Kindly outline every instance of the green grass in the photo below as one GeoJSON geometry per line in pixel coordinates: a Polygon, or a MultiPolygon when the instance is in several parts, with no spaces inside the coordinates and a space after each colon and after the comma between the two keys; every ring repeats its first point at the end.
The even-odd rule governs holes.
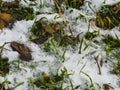
{"type": "MultiPolygon", "coordinates": [[[[115,37],[108,35],[101,35],[102,39],[98,43],[94,43],[94,39],[100,36],[100,31],[96,31],[90,32],[91,26],[90,28],[91,23],[90,20],[94,21],[93,19],[89,20],[88,31],[83,37],[79,34],[75,37],[72,32],[72,30],[70,31],[71,35],[68,35],[64,29],[67,25],[62,25],[67,23],[66,22],[60,23],[53,23],[48,21],[46,17],[43,17],[39,20],[34,22],[33,26],[30,29],[31,36],[30,34],[29,38],[30,40],[37,43],[40,47],[42,46],[43,51],[50,55],[54,55],[56,60],[57,58],[59,61],[60,59],[63,64],[66,60],[65,56],[68,48],[71,47],[75,50],[74,47],[78,47],[76,46],[79,45],[78,49],[78,53],[81,55],[82,51],[89,50],[89,47],[92,48],[96,49],[96,50],[91,51],[84,55],[83,54],[83,58],[94,55],[97,52],[97,48],[96,44],[105,44],[105,46],[101,45],[105,52],[108,53],[112,54],[111,56],[118,62],[114,63],[114,68],[111,72],[114,74],[120,75],[120,52],[111,53],[115,50],[118,50],[120,47],[120,41],[117,35],[115,37]],[[41,22],[44,22],[44,20],[46,24],[44,28],[41,22]],[[36,40],[36,41],[33,40],[37,39],[36,40]]],[[[52,72],[48,73],[42,73],[39,77],[35,78],[28,78],[28,80],[31,84],[33,90],[35,90],[35,85],[39,90],[43,89],[44,90],[48,89],[49,90],[75,90],[75,88],[77,88],[82,87],[79,85],[75,87],[74,86],[72,81],[69,76],[74,74],[72,73],[68,73],[67,69],[63,68],[64,69],[61,69],[59,75],[58,72],[54,74],[52,72]],[[66,85],[65,87],[63,86],[66,85]]],[[[38,13],[34,11],[32,7],[36,5],[39,10],[41,10],[45,6],[42,4],[42,0],[40,0],[40,4],[38,5],[36,1],[37,0],[30,0],[31,2],[29,6],[30,7],[24,7],[20,6],[16,8],[10,7],[12,8],[9,8],[4,12],[12,14],[14,18],[16,21],[21,20],[31,20],[35,19],[35,14],[38,13]]],[[[97,13],[98,24],[102,25],[101,27],[105,29],[110,29],[114,27],[119,25],[118,22],[115,17],[117,15],[110,16],[113,10],[109,10],[107,13],[102,11],[103,10],[102,8],[108,8],[111,6],[107,5],[101,8],[97,13]],[[109,14],[109,16],[103,17],[102,14],[107,15],[109,14]]],[[[0,54],[0,76],[5,77],[8,73],[9,75],[9,69],[12,68],[13,71],[10,74],[23,70],[27,72],[28,71],[21,67],[22,62],[19,60],[8,63],[8,58],[3,58],[0,54]],[[8,67],[11,65],[12,67],[8,67]]],[[[95,84],[90,76],[90,75],[82,71],[86,64],[85,64],[80,71],[80,73],[81,73],[89,79],[86,82],[84,90],[101,90],[101,85],[100,87],[99,83],[95,84]],[[96,89],[96,85],[98,88],[100,89],[96,89]]],[[[78,9],[84,4],[84,0],[64,0],[66,6],[70,8],[72,8],[70,12],[72,15],[73,8],[78,9]]],[[[12,83],[6,80],[1,83],[0,84],[0,90],[5,90],[5,86],[12,83]]],[[[76,23],[78,19],[80,20],[84,20],[88,25],[87,21],[87,18],[82,14],[78,14],[80,15],[75,18],[76,23]]],[[[37,65],[34,61],[32,62],[27,62],[31,65],[28,66],[31,70],[36,69],[37,65]]],[[[24,82],[20,82],[14,87],[8,88],[8,90],[13,90],[18,87],[24,85],[24,82]]],[[[56,20],[61,17],[56,15],[54,18],[56,20]]],[[[2,1],[4,0],[0,0],[0,7],[2,7],[2,1]]],[[[47,62],[47,60],[42,60],[43,63],[47,62]]],[[[24,0],[24,2],[28,3],[28,1],[24,0]]],[[[41,11],[39,11],[38,15],[40,15],[41,11]]],[[[106,55],[105,59],[108,56],[106,55]]],[[[107,84],[105,84],[106,86],[107,88],[107,84]]],[[[101,73],[100,69],[99,72],[101,73]]],[[[120,15],[116,14],[118,15],[117,17],[120,15]]],[[[95,58],[98,59],[98,57],[95,58]]]]}
{"type": "Polygon", "coordinates": [[[50,73],[52,74],[42,73],[42,75],[40,77],[35,80],[31,81],[34,82],[35,85],[40,89],[47,90],[45,89],[52,90],[70,90],[68,89],[73,88],[73,85],[70,79],[69,80],[69,76],[72,75],[68,73],[66,68],[65,68],[61,70],[61,74],[58,74],[58,71],[56,74],[50,73]],[[63,87],[63,84],[67,83],[65,82],[70,83],[65,87],[63,87]]]}
{"type": "Polygon", "coordinates": [[[10,81],[6,80],[5,80],[1,83],[0,84],[0,90],[14,90],[18,87],[24,84],[24,82],[21,82],[17,84],[17,85],[13,87],[9,87],[9,85],[12,83],[10,81]]]}
{"type": "Polygon", "coordinates": [[[84,3],[84,0],[64,0],[64,1],[66,5],[66,6],[78,9],[80,9],[80,5],[81,7],[84,3]]]}
{"type": "Polygon", "coordinates": [[[120,60],[119,60],[116,65],[112,72],[112,73],[119,74],[120,76],[120,60]]]}
{"type": "Polygon", "coordinates": [[[109,57],[111,57],[109,58],[114,60],[110,60],[113,62],[113,71],[112,69],[111,73],[120,75],[120,51],[118,50],[114,50],[116,51],[113,51],[109,57]]]}
{"type": "Polygon", "coordinates": [[[0,7],[1,9],[2,5],[3,0],[0,0],[0,7]]]}
{"type": "Polygon", "coordinates": [[[96,26],[97,26],[104,29],[111,29],[115,27],[115,26],[119,26],[120,24],[120,17],[119,19],[120,13],[119,12],[120,2],[118,2],[112,5],[106,4],[108,5],[103,5],[100,10],[95,14],[97,14],[96,17],[96,26]]]}
{"type": "Polygon", "coordinates": [[[107,35],[108,36],[103,36],[102,42],[103,41],[111,50],[115,49],[120,48],[120,42],[119,38],[116,37],[115,39],[113,36],[107,35]]]}
{"type": "MultiPolygon", "coordinates": [[[[4,87],[12,82],[6,80],[1,83],[0,84],[0,90],[6,90],[6,88],[4,87]]],[[[13,90],[11,88],[7,87],[8,89],[7,90],[13,90]]]]}

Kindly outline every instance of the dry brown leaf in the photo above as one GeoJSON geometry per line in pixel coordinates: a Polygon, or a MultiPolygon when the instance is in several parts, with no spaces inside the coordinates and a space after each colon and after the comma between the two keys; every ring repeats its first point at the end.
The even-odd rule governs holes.
{"type": "Polygon", "coordinates": [[[20,58],[23,60],[28,61],[32,59],[32,56],[28,47],[23,44],[21,44],[17,42],[11,42],[11,46],[13,50],[17,51],[20,55],[20,58]]]}
{"type": "Polygon", "coordinates": [[[19,1],[21,0],[16,0],[14,1],[8,2],[4,2],[2,5],[2,6],[1,10],[4,11],[3,9],[6,8],[7,9],[8,8],[15,7],[19,7],[19,1]]]}
{"type": "Polygon", "coordinates": [[[43,28],[47,33],[52,34],[58,31],[59,30],[63,29],[61,24],[53,22],[49,23],[51,24],[44,23],[46,22],[41,22],[43,28]]]}
{"type": "Polygon", "coordinates": [[[1,15],[0,13],[0,29],[2,29],[7,26],[8,26],[9,23],[12,22],[13,18],[12,19],[12,15],[6,13],[2,13],[1,15]]]}
{"type": "Polygon", "coordinates": [[[5,26],[5,22],[2,20],[0,20],[0,29],[3,29],[5,26]]]}
{"type": "Polygon", "coordinates": [[[49,25],[48,26],[45,22],[41,22],[42,26],[47,33],[51,34],[55,33],[54,32],[53,28],[49,25]]]}
{"type": "Polygon", "coordinates": [[[58,23],[56,23],[52,22],[51,24],[50,22],[50,25],[53,29],[55,33],[57,31],[64,28],[61,27],[63,26],[58,23]]]}
{"type": "Polygon", "coordinates": [[[6,22],[7,23],[11,22],[12,20],[12,15],[6,13],[2,13],[1,15],[0,13],[0,19],[6,22]]]}

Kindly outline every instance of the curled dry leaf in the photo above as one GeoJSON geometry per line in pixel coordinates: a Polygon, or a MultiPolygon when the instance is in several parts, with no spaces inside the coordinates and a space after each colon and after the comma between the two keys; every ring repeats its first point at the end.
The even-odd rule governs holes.
{"type": "Polygon", "coordinates": [[[4,29],[3,28],[8,26],[11,21],[12,23],[13,17],[12,19],[12,15],[6,13],[2,13],[1,15],[0,13],[0,29],[4,29]]]}
{"type": "Polygon", "coordinates": [[[32,59],[32,56],[28,47],[23,44],[21,44],[17,42],[11,42],[11,46],[13,50],[18,52],[20,54],[20,58],[23,60],[28,61],[32,59]]]}
{"type": "Polygon", "coordinates": [[[31,41],[32,41],[37,44],[41,44],[48,40],[49,37],[54,36],[54,37],[59,35],[57,35],[57,34],[61,35],[57,32],[64,30],[63,28],[64,28],[62,24],[55,22],[48,22],[50,23],[43,21],[39,20],[37,21],[33,24],[33,25],[31,29],[31,32],[33,36],[31,36],[31,41]]]}
{"type": "Polygon", "coordinates": [[[49,36],[47,35],[45,36],[40,36],[40,37],[36,39],[32,39],[31,41],[37,44],[41,44],[48,40],[49,36]]]}

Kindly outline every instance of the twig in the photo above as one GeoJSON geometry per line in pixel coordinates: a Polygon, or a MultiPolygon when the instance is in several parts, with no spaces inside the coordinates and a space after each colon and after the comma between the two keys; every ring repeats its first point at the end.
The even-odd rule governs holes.
{"type": "Polygon", "coordinates": [[[7,50],[9,49],[4,48],[5,45],[10,43],[12,42],[6,42],[1,46],[0,47],[0,55],[1,55],[4,49],[7,50]]]}

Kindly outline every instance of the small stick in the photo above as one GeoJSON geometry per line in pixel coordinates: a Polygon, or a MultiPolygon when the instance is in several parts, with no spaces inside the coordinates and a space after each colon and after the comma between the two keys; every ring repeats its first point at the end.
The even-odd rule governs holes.
{"type": "Polygon", "coordinates": [[[6,42],[1,46],[0,47],[1,51],[0,49],[0,55],[1,55],[4,49],[7,50],[9,50],[3,47],[5,46],[5,45],[10,43],[12,42],[6,42]]]}

